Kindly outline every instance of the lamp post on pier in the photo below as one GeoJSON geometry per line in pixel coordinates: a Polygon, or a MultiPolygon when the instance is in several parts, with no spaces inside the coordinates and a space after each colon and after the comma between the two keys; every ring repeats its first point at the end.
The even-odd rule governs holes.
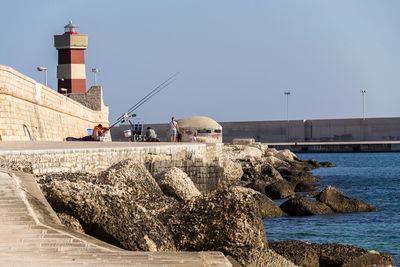
{"type": "Polygon", "coordinates": [[[45,75],[45,85],[47,88],[48,82],[47,73],[47,69],[46,67],[42,67],[40,66],[36,68],[38,69],[36,70],[40,71],[44,71],[45,75]]]}
{"type": "Polygon", "coordinates": [[[287,127],[287,140],[289,143],[290,139],[290,134],[289,130],[290,132],[289,121],[289,95],[292,93],[289,91],[285,91],[284,94],[286,97],[286,111],[287,127]]]}
{"type": "Polygon", "coordinates": [[[362,90],[360,90],[360,92],[362,95],[362,112],[363,120],[365,120],[365,94],[368,92],[364,89],[362,90]]]}

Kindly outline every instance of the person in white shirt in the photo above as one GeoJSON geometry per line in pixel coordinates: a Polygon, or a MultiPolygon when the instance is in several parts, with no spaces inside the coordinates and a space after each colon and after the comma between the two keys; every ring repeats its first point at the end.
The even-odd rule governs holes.
{"type": "Polygon", "coordinates": [[[177,121],[175,121],[174,117],[172,117],[169,125],[170,135],[170,142],[176,142],[177,134],[179,130],[179,127],[177,121]]]}

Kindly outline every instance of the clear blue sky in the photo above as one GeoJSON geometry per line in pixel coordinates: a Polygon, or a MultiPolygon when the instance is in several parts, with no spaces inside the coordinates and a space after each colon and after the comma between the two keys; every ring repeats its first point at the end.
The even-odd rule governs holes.
{"type": "Polygon", "coordinates": [[[137,113],[147,122],[167,122],[172,115],[179,118],[200,115],[210,116],[219,121],[278,120],[286,118],[286,102],[283,91],[291,90],[289,109],[289,119],[348,118],[360,117],[362,113],[362,97],[359,89],[366,89],[366,117],[387,117],[400,116],[400,0],[265,0],[255,1],[217,0],[99,1],[86,0],[44,1],[1,1],[1,12],[0,21],[2,28],[0,47],[0,64],[7,65],[39,81],[43,81],[43,74],[36,71],[35,67],[41,65],[49,68],[49,86],[56,89],[56,75],[57,53],[53,45],[53,34],[62,34],[64,26],[71,20],[79,26],[78,33],[89,34],[89,46],[86,55],[88,86],[92,84],[91,67],[102,69],[97,78],[104,90],[106,104],[110,106],[110,120],[112,121],[170,75],[177,71],[181,73],[178,80],[143,106],[137,113]]]}

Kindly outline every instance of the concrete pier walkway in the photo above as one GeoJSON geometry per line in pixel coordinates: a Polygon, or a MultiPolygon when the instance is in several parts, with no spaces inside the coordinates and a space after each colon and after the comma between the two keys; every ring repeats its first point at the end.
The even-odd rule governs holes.
{"type": "Polygon", "coordinates": [[[17,172],[10,172],[0,168],[0,266],[124,266],[228,266],[232,266],[221,252],[133,252],[123,250],[86,235],[72,231],[61,225],[55,213],[48,204],[31,175],[17,172]]]}

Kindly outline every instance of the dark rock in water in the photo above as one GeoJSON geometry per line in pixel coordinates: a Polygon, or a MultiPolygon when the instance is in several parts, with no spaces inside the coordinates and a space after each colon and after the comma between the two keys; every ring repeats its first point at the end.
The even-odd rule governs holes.
{"type": "Polygon", "coordinates": [[[280,199],[287,198],[293,195],[294,195],[294,186],[289,182],[285,180],[281,180],[267,186],[265,189],[265,193],[269,198],[274,199],[280,199]]]}
{"type": "Polygon", "coordinates": [[[351,198],[347,196],[343,193],[335,188],[330,186],[328,186],[317,196],[317,200],[325,204],[329,207],[336,212],[348,213],[351,212],[368,212],[377,211],[377,208],[373,206],[368,204],[363,201],[351,198]]]}
{"type": "Polygon", "coordinates": [[[317,160],[313,159],[311,159],[304,162],[306,162],[306,163],[314,168],[319,168],[320,166],[320,165],[317,160]]]}
{"type": "Polygon", "coordinates": [[[294,191],[297,192],[309,192],[316,191],[316,187],[313,185],[307,183],[301,182],[298,184],[297,184],[294,191]]]}
{"type": "Polygon", "coordinates": [[[337,166],[329,162],[319,162],[319,165],[322,167],[335,167],[337,166]]]}
{"type": "Polygon", "coordinates": [[[319,194],[321,193],[319,192],[307,192],[303,193],[296,193],[296,197],[305,197],[314,198],[319,194]]]}
{"type": "Polygon", "coordinates": [[[317,245],[319,248],[319,258],[320,266],[335,266],[352,267],[391,266],[395,266],[394,259],[390,255],[386,254],[382,254],[376,251],[368,251],[364,249],[353,246],[348,245],[338,244],[330,243],[332,244],[321,244],[317,245]]]}
{"type": "Polygon", "coordinates": [[[284,176],[284,179],[288,181],[294,185],[295,186],[300,183],[315,183],[320,181],[320,179],[311,174],[312,173],[301,171],[303,172],[294,172],[290,175],[286,176],[284,176]]]}
{"type": "Polygon", "coordinates": [[[395,266],[393,258],[389,255],[385,254],[381,254],[375,251],[368,251],[354,246],[338,244],[318,244],[293,240],[277,242],[270,243],[270,248],[276,252],[300,266],[307,267],[329,266],[336,267],[356,267],[379,266],[395,266]]]}
{"type": "Polygon", "coordinates": [[[280,208],[289,215],[292,216],[304,216],[320,214],[330,214],[334,212],[326,205],[320,202],[303,198],[293,198],[295,199],[290,199],[285,202],[281,204],[280,208]]]}
{"type": "Polygon", "coordinates": [[[230,255],[246,267],[250,259],[252,250],[261,250],[267,247],[266,237],[258,206],[254,199],[253,194],[245,191],[232,188],[212,192],[187,201],[178,203],[160,216],[161,220],[170,227],[176,246],[178,250],[200,251],[215,250],[221,251],[226,255],[230,255]]]}

